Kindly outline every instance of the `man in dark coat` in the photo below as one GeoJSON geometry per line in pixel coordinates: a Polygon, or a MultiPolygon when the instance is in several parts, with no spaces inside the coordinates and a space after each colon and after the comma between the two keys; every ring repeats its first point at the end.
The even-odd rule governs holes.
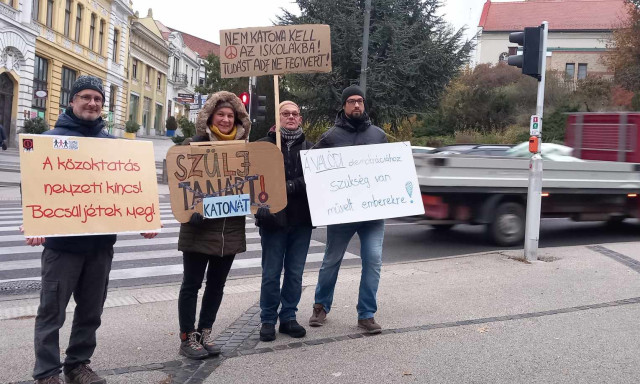
{"type": "MultiPolygon", "coordinates": [[[[106,383],[106,380],[100,377],[89,368],[90,359],[96,347],[96,332],[101,323],[101,319],[114,252],[113,246],[116,241],[116,234],[106,235],[36,238],[27,238],[27,244],[33,246],[43,245],[41,277],[42,284],[39,306],[35,322],[34,348],[35,352],[35,365],[33,375],[36,383],[63,383],[59,375],[63,368],[66,383],[83,384],[87,383],[96,384],[106,383]],[[69,343],[64,364],[60,362],[59,329],[64,325],[66,308],[72,294],[76,303],[69,343]]],[[[104,138],[113,138],[104,131],[104,122],[101,116],[102,109],[105,98],[101,79],[93,76],[80,76],[72,86],[69,106],[56,122],[54,129],[42,134],[53,135],[104,138]]],[[[154,238],[156,233],[144,233],[143,238],[154,238]]]]}
{"type": "MultiPolygon", "coordinates": [[[[287,205],[285,209],[272,215],[267,208],[260,208],[256,214],[257,224],[260,228],[262,251],[262,280],[260,300],[262,326],[260,332],[260,341],[272,341],[276,339],[275,325],[279,317],[280,322],[279,331],[297,339],[306,335],[306,330],[296,320],[297,307],[302,293],[302,277],[311,239],[312,227],[300,154],[300,150],[310,149],[313,145],[307,141],[300,125],[302,121],[298,105],[291,101],[283,101],[279,107],[281,123],[282,149],[286,181],[287,205]],[[284,267],[284,274],[282,288],[279,284],[284,267]]],[[[276,144],[275,126],[262,140],[276,144]]]]}
{"type": "MultiPolygon", "coordinates": [[[[361,243],[361,251],[362,269],[357,308],[358,316],[358,327],[371,334],[381,333],[381,326],[375,322],[374,315],[377,310],[377,296],[382,260],[382,248],[384,233],[384,219],[360,222],[331,225],[327,226],[327,244],[316,288],[313,313],[309,321],[310,326],[319,326],[323,325],[330,310],[338,274],[341,263],[351,238],[357,233],[361,243]]],[[[371,124],[364,105],[364,92],[356,85],[345,88],[342,94],[342,109],[337,115],[334,126],[320,137],[317,148],[327,148],[387,143],[386,134],[381,128],[371,124]]]]}

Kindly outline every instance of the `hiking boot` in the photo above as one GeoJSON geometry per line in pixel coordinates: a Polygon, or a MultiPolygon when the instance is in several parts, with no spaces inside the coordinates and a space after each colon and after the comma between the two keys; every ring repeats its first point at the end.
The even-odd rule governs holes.
{"type": "Polygon", "coordinates": [[[64,381],[60,378],[59,374],[54,376],[50,376],[45,378],[35,380],[33,384],[64,384],[64,381]]]}
{"type": "Polygon", "coordinates": [[[218,356],[221,352],[221,347],[215,344],[214,339],[212,335],[212,329],[208,328],[209,329],[202,329],[201,334],[200,343],[208,353],[211,356],[218,356]]]}
{"type": "Polygon", "coordinates": [[[373,318],[363,319],[359,319],[358,322],[358,328],[364,329],[365,333],[372,334],[378,334],[382,332],[381,326],[377,323],[376,323],[374,318],[372,317],[373,318]]]}
{"type": "Polygon", "coordinates": [[[181,333],[180,337],[182,341],[179,350],[179,354],[188,358],[197,360],[206,358],[209,354],[200,342],[200,334],[194,331],[189,333],[181,333]]]}
{"type": "Polygon", "coordinates": [[[300,325],[295,319],[283,322],[280,322],[279,331],[280,333],[287,334],[294,338],[301,338],[305,336],[306,332],[305,328],[300,325]]]}
{"type": "Polygon", "coordinates": [[[65,373],[65,382],[73,384],[106,384],[106,379],[102,378],[95,373],[87,364],[81,364],[68,373],[65,373]]]}
{"type": "Polygon", "coordinates": [[[263,323],[260,330],[260,341],[267,342],[272,341],[276,339],[275,328],[275,324],[265,323],[263,323]]]}
{"type": "Polygon", "coordinates": [[[327,313],[324,308],[322,304],[315,303],[313,307],[313,313],[309,320],[309,325],[313,327],[318,327],[323,325],[326,319],[327,313]]]}

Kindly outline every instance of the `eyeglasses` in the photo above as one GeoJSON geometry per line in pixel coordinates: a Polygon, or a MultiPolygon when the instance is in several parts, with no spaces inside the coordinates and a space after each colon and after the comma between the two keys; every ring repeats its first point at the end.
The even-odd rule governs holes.
{"type": "Polygon", "coordinates": [[[291,116],[295,118],[296,118],[301,115],[297,112],[283,112],[279,113],[284,117],[287,118],[291,116]]]}
{"type": "Polygon", "coordinates": [[[102,105],[103,101],[102,97],[97,96],[93,97],[89,95],[78,95],[76,96],[82,100],[82,101],[86,103],[90,103],[92,100],[97,104],[98,104],[102,105]]]}
{"type": "Polygon", "coordinates": [[[364,104],[364,99],[360,98],[361,99],[349,99],[345,102],[349,105],[352,106],[356,104],[356,103],[362,105],[364,104]]]}

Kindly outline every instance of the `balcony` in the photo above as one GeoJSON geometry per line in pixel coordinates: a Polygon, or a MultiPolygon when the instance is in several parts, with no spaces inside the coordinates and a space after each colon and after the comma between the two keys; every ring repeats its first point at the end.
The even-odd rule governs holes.
{"type": "Polygon", "coordinates": [[[172,74],[171,79],[174,84],[174,86],[182,87],[186,87],[188,85],[188,81],[187,74],[174,74],[176,73],[172,74]]]}

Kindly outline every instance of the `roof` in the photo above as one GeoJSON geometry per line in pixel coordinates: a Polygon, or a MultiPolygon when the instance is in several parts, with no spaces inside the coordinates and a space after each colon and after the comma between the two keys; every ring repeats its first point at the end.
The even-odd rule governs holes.
{"type": "Polygon", "coordinates": [[[527,27],[540,25],[544,21],[549,21],[549,30],[583,31],[588,30],[611,30],[621,23],[627,13],[627,9],[624,0],[531,0],[515,2],[494,2],[487,0],[484,6],[479,25],[485,31],[517,31],[527,27]]]}
{"type": "Polygon", "coordinates": [[[217,56],[219,56],[220,47],[219,45],[200,38],[178,30],[168,27],[167,27],[170,31],[175,32],[179,32],[182,36],[184,43],[191,49],[199,54],[201,58],[206,58],[210,53],[214,53],[217,56]]]}

